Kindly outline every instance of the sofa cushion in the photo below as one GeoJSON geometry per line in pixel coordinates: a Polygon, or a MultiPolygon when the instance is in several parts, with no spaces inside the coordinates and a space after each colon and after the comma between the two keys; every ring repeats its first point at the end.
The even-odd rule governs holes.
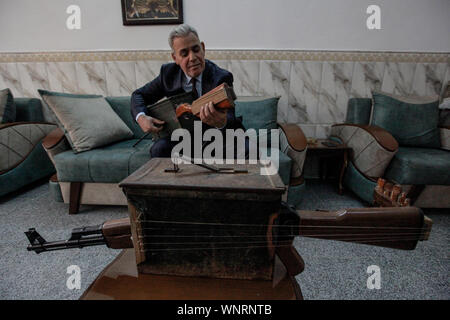
{"type": "Polygon", "coordinates": [[[81,152],[86,151],[122,140],[131,138],[133,133],[115,112],[102,96],[86,96],[52,92],[43,90],[38,90],[44,101],[51,109],[57,117],[59,127],[64,130],[66,136],[72,148],[76,152],[81,152]]]}
{"type": "Polygon", "coordinates": [[[367,125],[370,121],[371,112],[372,108],[372,100],[369,98],[352,98],[348,100],[346,119],[345,123],[367,125]]]}
{"type": "Polygon", "coordinates": [[[242,123],[246,129],[252,128],[257,130],[257,134],[259,129],[277,129],[277,112],[278,102],[280,97],[256,97],[250,96],[248,97],[239,97],[235,102],[235,113],[236,117],[242,117],[242,123]]]}
{"type": "Polygon", "coordinates": [[[438,127],[439,117],[439,101],[438,97],[402,97],[381,92],[373,92],[373,112],[371,124],[385,129],[392,134],[401,146],[440,148],[440,136],[438,127]]]}
{"type": "Polygon", "coordinates": [[[403,185],[415,184],[436,185],[450,185],[450,152],[445,150],[424,148],[406,147],[400,147],[398,151],[390,163],[385,173],[385,177],[387,179],[403,185]]]}
{"type": "Polygon", "coordinates": [[[132,146],[138,139],[131,139],[107,146],[76,154],[70,150],[57,154],[54,158],[55,164],[58,174],[58,181],[65,181],[96,182],[109,183],[118,183],[135,171],[144,164],[151,158],[149,151],[153,141],[146,139],[142,141],[135,147],[132,146]]]}
{"type": "MultiPolygon", "coordinates": [[[[134,138],[140,138],[145,134],[140,127],[132,117],[131,112],[131,96],[121,96],[119,97],[105,97],[106,100],[110,105],[113,109],[125,123],[132,131],[134,135],[134,138]]],[[[148,135],[146,138],[151,139],[151,135],[148,135]]]]}
{"type": "Polygon", "coordinates": [[[0,90],[0,123],[7,123],[14,122],[16,119],[16,109],[12,93],[11,93],[10,89],[6,89],[0,90]]]}

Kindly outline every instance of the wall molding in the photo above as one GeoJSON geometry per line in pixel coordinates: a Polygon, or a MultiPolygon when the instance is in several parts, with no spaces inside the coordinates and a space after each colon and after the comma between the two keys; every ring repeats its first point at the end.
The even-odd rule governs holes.
{"type": "MultiPolygon", "coordinates": [[[[207,50],[207,58],[213,60],[264,60],[287,61],[351,61],[355,62],[360,61],[381,62],[442,63],[450,63],[450,53],[396,52],[345,51],[313,51],[291,50],[207,50]]],[[[172,60],[169,49],[164,51],[83,51],[61,52],[9,53],[0,53],[0,63],[41,62],[79,62],[102,61],[137,61],[144,60],[167,61],[172,60]]]]}

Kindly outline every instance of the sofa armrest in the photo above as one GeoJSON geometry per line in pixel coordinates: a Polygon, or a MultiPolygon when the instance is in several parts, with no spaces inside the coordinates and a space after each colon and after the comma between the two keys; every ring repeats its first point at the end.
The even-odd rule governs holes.
{"type": "Polygon", "coordinates": [[[67,140],[63,131],[59,128],[55,128],[43,139],[42,144],[50,159],[54,164],[54,156],[71,148],[67,140]]]}
{"type": "Polygon", "coordinates": [[[441,149],[450,150],[450,126],[448,127],[440,127],[440,133],[441,145],[441,149]]]}
{"type": "Polygon", "coordinates": [[[377,178],[383,176],[385,170],[394,156],[398,149],[398,143],[390,133],[379,127],[366,125],[346,124],[337,124],[332,126],[331,133],[331,137],[336,137],[343,141],[346,145],[352,149],[350,153],[350,159],[358,170],[366,176],[372,178],[377,178]]]}
{"type": "Polygon", "coordinates": [[[56,125],[43,122],[16,122],[4,124],[0,127],[0,154],[2,155],[0,158],[0,173],[4,173],[18,166],[32,151],[39,142],[56,127],[56,125]]]}
{"type": "Polygon", "coordinates": [[[305,136],[302,130],[299,126],[295,124],[279,123],[279,127],[281,128],[280,135],[280,150],[287,155],[293,160],[291,169],[290,184],[291,186],[303,184],[303,167],[306,156],[307,145],[307,141],[305,136]]]}

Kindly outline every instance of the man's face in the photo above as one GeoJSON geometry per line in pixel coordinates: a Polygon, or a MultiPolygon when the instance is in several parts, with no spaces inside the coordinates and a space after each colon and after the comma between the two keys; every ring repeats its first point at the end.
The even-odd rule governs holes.
{"type": "Polygon", "coordinates": [[[204,43],[199,40],[193,33],[189,33],[186,37],[176,37],[173,41],[173,50],[172,57],[176,64],[180,66],[183,71],[190,77],[196,77],[200,75],[205,68],[205,47],[204,43]]]}

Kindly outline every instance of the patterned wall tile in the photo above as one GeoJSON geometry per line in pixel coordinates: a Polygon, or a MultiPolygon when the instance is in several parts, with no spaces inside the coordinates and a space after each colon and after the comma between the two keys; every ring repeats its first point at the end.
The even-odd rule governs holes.
{"type": "Polygon", "coordinates": [[[383,78],[382,87],[382,91],[399,95],[408,95],[411,93],[413,80],[416,67],[417,64],[413,63],[404,63],[390,62],[386,64],[383,78]]]}
{"type": "Polygon", "coordinates": [[[323,62],[301,61],[294,61],[291,65],[289,95],[289,108],[288,117],[291,122],[298,123],[316,123],[317,120],[319,95],[322,73],[323,62]]]}
{"type": "Polygon", "coordinates": [[[20,97],[24,96],[23,92],[20,78],[18,68],[16,63],[0,63],[0,89],[9,88],[11,91],[14,97],[20,97]]]}
{"type": "Polygon", "coordinates": [[[412,89],[411,94],[421,96],[430,96],[435,95],[439,96],[441,92],[446,71],[448,65],[444,63],[435,64],[427,63],[420,63],[417,64],[413,80],[412,89]]]}
{"type": "Polygon", "coordinates": [[[22,86],[22,96],[27,97],[32,97],[41,98],[37,91],[37,89],[41,89],[50,90],[46,64],[41,62],[35,63],[18,63],[17,65],[20,79],[22,86]]]}
{"type": "Polygon", "coordinates": [[[263,95],[274,96],[281,96],[278,106],[278,121],[288,121],[288,102],[289,90],[290,68],[290,62],[286,61],[261,61],[260,66],[259,89],[259,93],[263,95]]]}
{"type": "Polygon", "coordinates": [[[78,80],[77,80],[75,64],[74,62],[47,62],[46,64],[49,84],[50,90],[59,92],[72,93],[79,93],[78,84],[78,80]]]}
{"type": "Polygon", "coordinates": [[[345,117],[347,104],[351,90],[351,85],[354,63],[352,62],[338,62],[334,63],[328,62],[324,62],[323,67],[321,85],[319,97],[318,112],[316,123],[323,124],[327,124],[343,122],[345,117]]]}
{"type": "Polygon", "coordinates": [[[243,96],[253,95],[257,95],[259,91],[260,61],[242,60],[231,60],[229,65],[230,67],[229,71],[233,73],[234,81],[234,89],[236,94],[243,96]]]}
{"type": "Polygon", "coordinates": [[[384,73],[385,63],[381,62],[355,62],[352,78],[351,97],[367,98],[372,96],[372,91],[381,89],[384,73]]]}
{"type": "Polygon", "coordinates": [[[146,60],[144,61],[136,61],[135,67],[136,79],[136,89],[143,86],[154,79],[159,75],[161,67],[164,64],[168,61],[160,61],[146,60]]]}
{"type": "Polygon", "coordinates": [[[108,96],[123,96],[130,95],[137,88],[136,81],[135,62],[129,61],[114,61],[112,62],[106,62],[105,68],[106,72],[106,78],[107,92],[108,96]]]}
{"type": "Polygon", "coordinates": [[[83,94],[97,94],[106,96],[107,94],[105,63],[103,62],[78,62],[75,64],[78,83],[79,92],[83,94]]]}

